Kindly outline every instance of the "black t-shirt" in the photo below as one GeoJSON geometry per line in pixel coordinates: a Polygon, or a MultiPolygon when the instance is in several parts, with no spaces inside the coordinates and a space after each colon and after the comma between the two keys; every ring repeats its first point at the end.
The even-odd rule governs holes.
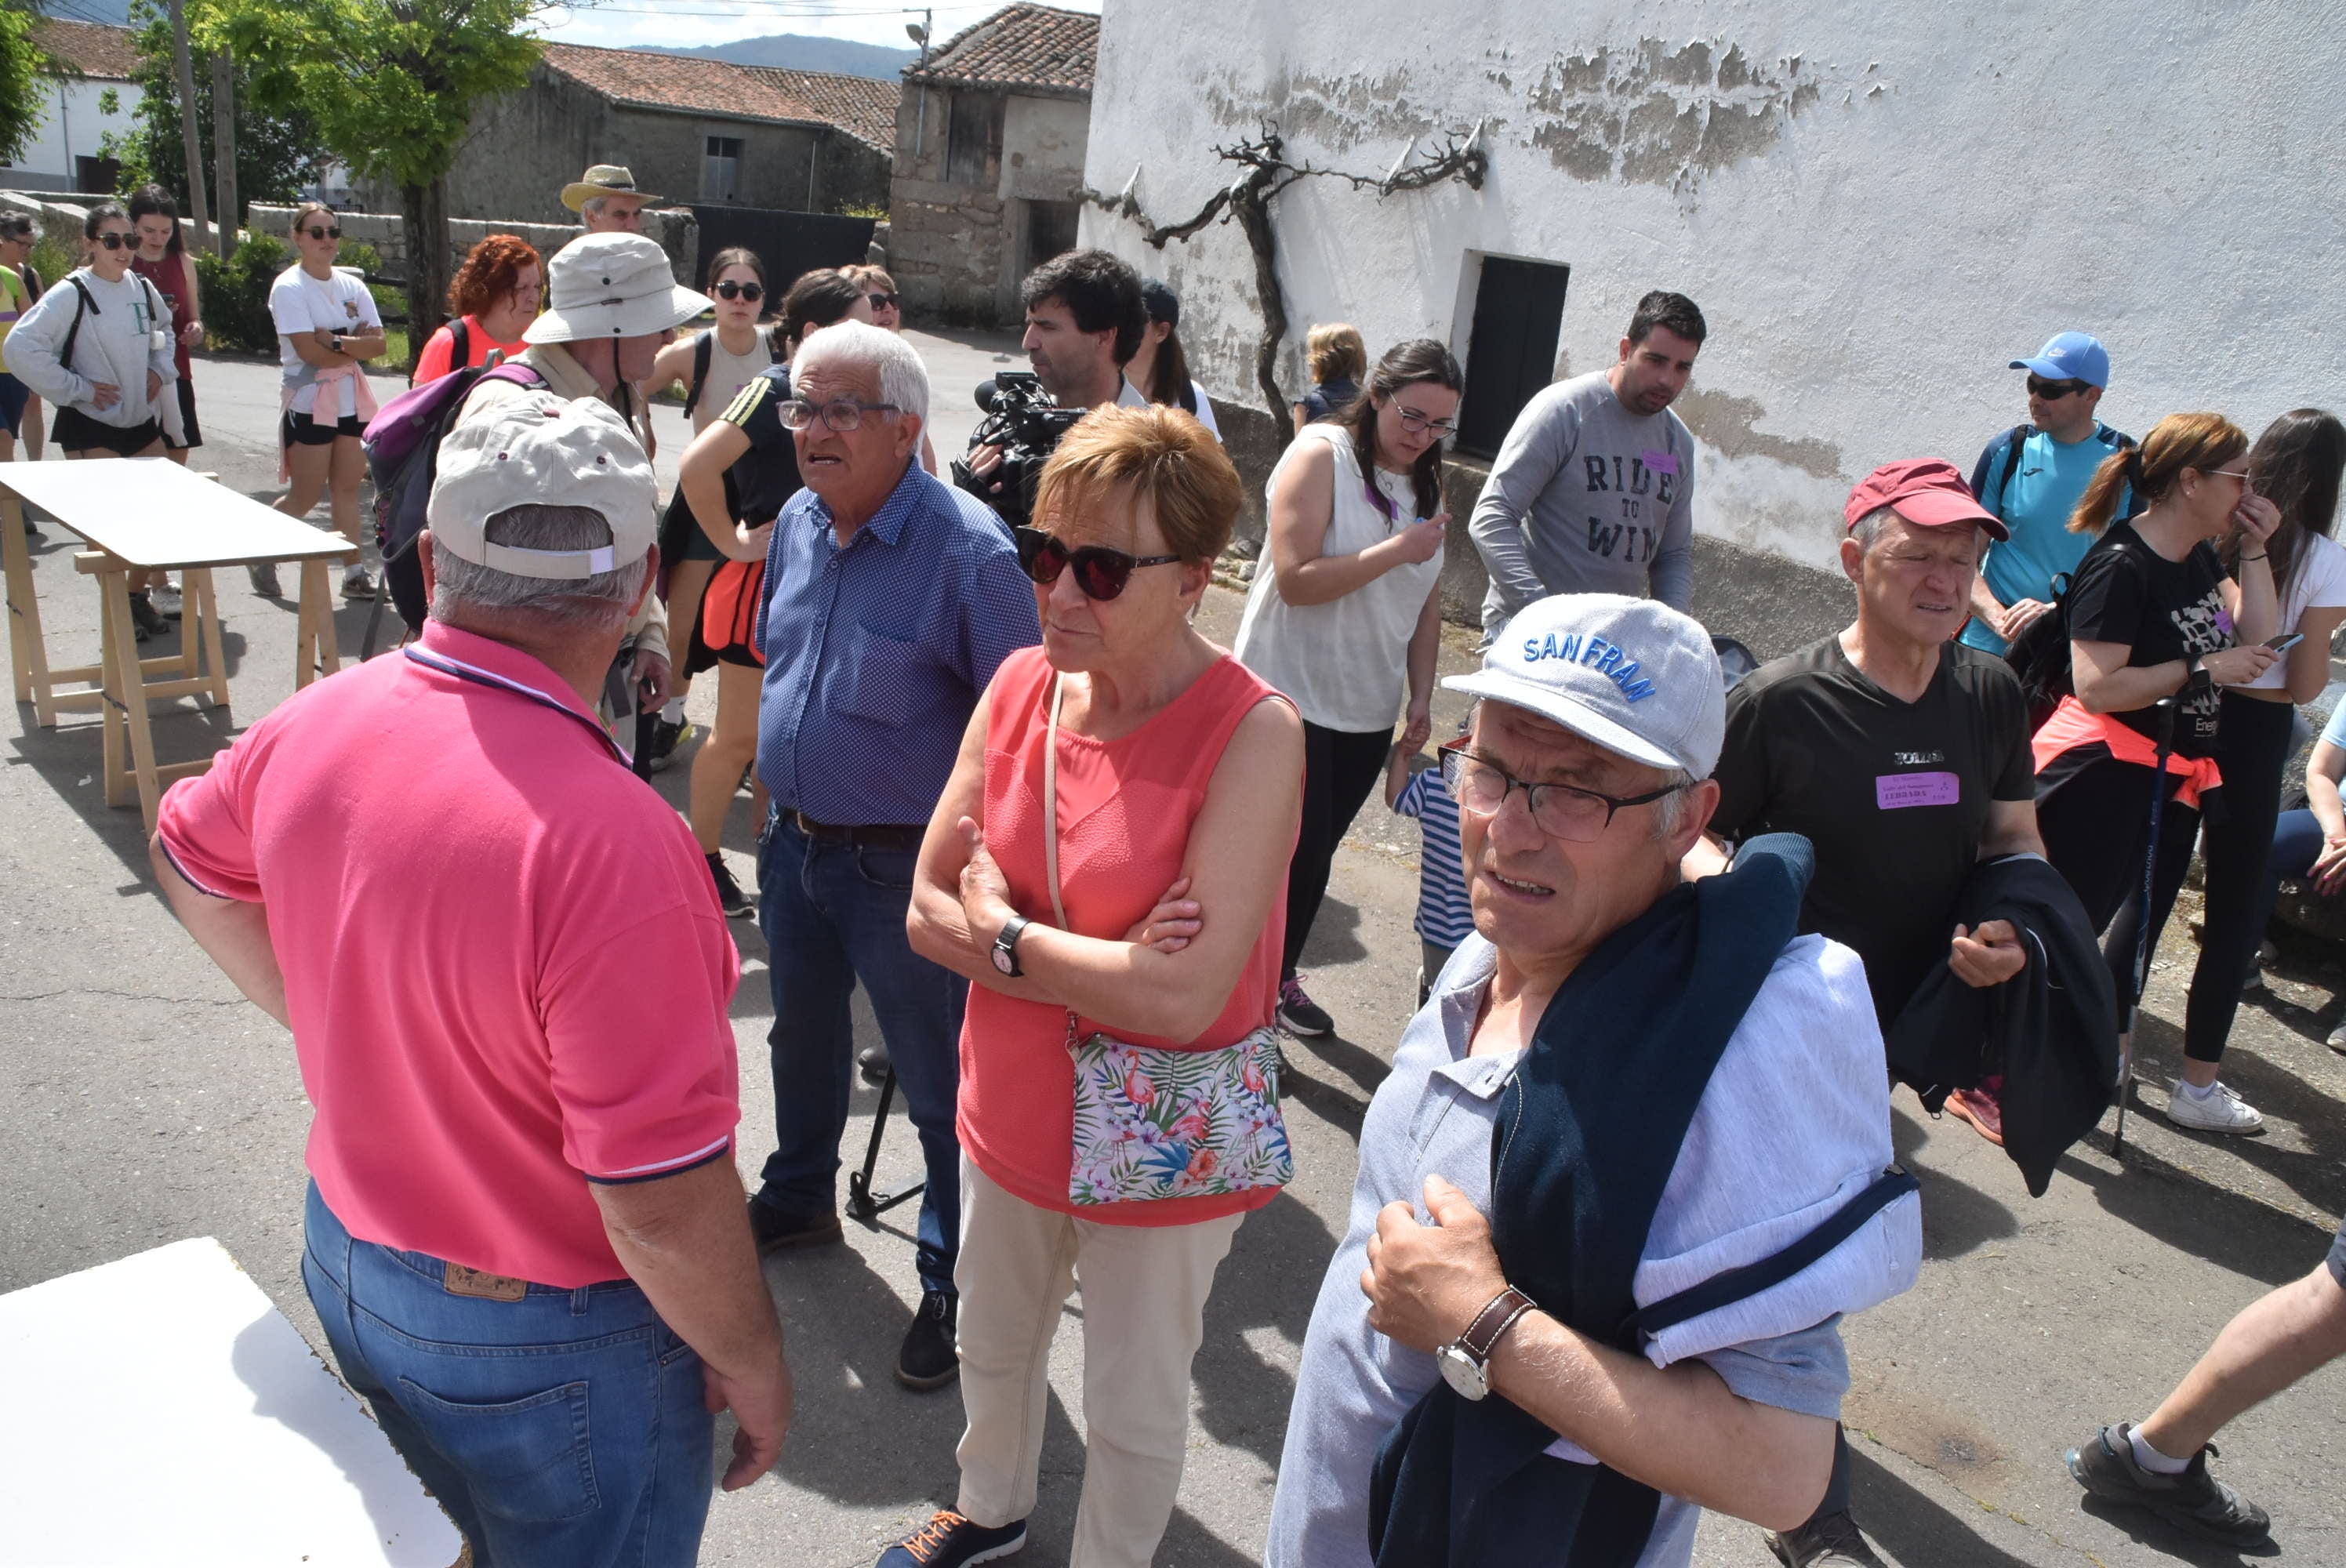
{"type": "Polygon", "coordinates": [[[751,443],[750,450],[737,460],[728,473],[736,500],[738,520],[753,528],[771,521],[801,486],[793,433],[780,423],[779,406],[792,397],[787,365],[768,367],[747,382],[720,417],[742,429],[751,443]]]}
{"type": "Polygon", "coordinates": [[[1712,830],[1736,842],[1771,830],[1800,833],[1815,846],[1816,870],[1802,908],[1802,928],[1851,946],[1863,959],[1878,1016],[1885,1028],[1949,945],[1956,900],[1977,859],[1992,801],[2030,800],[2033,789],[2029,732],[2023,694],[2004,660],[1953,642],[1943,646],[1939,670],[1920,700],[1909,705],[1878,687],[1848,659],[1836,635],[1756,670],[1728,694],[1724,745],[1715,774],[1722,793],[1712,830]]]}
{"type": "MultiPolygon", "coordinates": [[[[2182,562],[2168,561],[2143,541],[2129,524],[2114,524],[2079,563],[2066,604],[2071,640],[2129,645],[2129,667],[2157,666],[2235,646],[2234,626],[2221,594],[2226,574],[2211,545],[2198,541],[2182,562]]],[[[2213,687],[2179,697],[2173,743],[2175,754],[2188,758],[2207,757],[2216,749],[2221,695],[2213,687]]],[[[2147,737],[2157,738],[2157,718],[2155,707],[2111,716],[2147,737]]]]}

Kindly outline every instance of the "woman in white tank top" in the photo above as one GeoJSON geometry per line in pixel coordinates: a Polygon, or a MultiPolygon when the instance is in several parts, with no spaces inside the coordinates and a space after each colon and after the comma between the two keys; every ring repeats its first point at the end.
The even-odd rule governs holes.
{"type": "Polygon", "coordinates": [[[1267,483],[1267,539],[1233,650],[1243,664],[1292,698],[1306,724],[1306,779],[1301,827],[1290,871],[1279,1018],[1293,1033],[1310,1037],[1331,1032],[1334,1022],[1304,993],[1295,967],[1324,894],[1335,848],[1387,762],[1396,716],[1408,699],[1402,745],[1413,752],[1428,738],[1440,620],[1440,577],[1447,515],[1441,507],[1440,461],[1443,439],[1451,433],[1464,377],[1454,356],[1437,341],[1421,338],[1390,349],[1370,376],[1367,392],[1330,422],[1300,432],[1267,483]]]}

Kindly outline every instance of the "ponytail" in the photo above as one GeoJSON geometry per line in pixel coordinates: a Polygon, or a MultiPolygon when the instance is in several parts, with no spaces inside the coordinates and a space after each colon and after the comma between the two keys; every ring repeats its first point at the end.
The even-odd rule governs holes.
{"type": "Polygon", "coordinates": [[[2117,515],[2121,497],[2129,488],[2143,505],[2157,504],[2171,492],[2186,468],[2206,473],[2226,466],[2247,453],[2246,433],[2219,413],[2208,412],[2172,414],[2157,423],[2139,447],[2128,446],[2105,459],[2096,469],[2067,524],[2069,531],[2100,535],[2117,515]]]}

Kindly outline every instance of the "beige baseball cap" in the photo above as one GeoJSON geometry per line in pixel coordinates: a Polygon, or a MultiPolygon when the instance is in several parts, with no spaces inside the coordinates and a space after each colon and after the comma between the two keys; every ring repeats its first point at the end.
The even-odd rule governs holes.
{"type": "Polygon", "coordinates": [[[692,320],[712,307],[709,295],[675,284],[668,257],[657,242],[642,235],[607,232],[583,235],[565,245],[546,262],[546,309],[529,324],[523,336],[529,343],[557,343],[658,335],[692,320]]]}
{"type": "Polygon", "coordinates": [[[436,547],[479,565],[524,577],[572,581],[631,565],[644,557],[658,538],[657,494],[651,463],[634,435],[614,410],[597,399],[567,400],[535,390],[460,425],[443,440],[426,516],[436,547]],[[546,551],[490,544],[484,538],[486,521],[505,510],[525,504],[579,506],[599,513],[611,528],[612,544],[586,551],[546,551]]]}

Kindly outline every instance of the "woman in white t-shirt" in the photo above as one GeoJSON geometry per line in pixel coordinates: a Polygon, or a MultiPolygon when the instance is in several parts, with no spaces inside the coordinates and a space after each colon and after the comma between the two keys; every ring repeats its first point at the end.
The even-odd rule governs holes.
{"type": "Polygon", "coordinates": [[[1406,692],[1404,748],[1414,752],[1428,739],[1441,612],[1439,583],[1447,516],[1441,505],[1442,441],[1452,433],[1464,377],[1454,355],[1438,341],[1420,338],[1388,350],[1369,378],[1368,391],[1333,422],[1306,426],[1289,447],[1267,484],[1268,535],[1233,650],[1239,661],[1293,699],[1306,725],[1306,777],[1301,824],[1289,874],[1279,1018],[1289,1030],[1303,1037],[1329,1033],[1334,1023],[1304,992],[1295,967],[1324,894],[1335,848],[1383,769],[1406,692]]]}
{"type": "MultiPolygon", "coordinates": [[[[303,519],[329,492],[335,529],[355,545],[361,542],[360,487],[366,469],[360,438],[376,406],[364,374],[364,363],[384,351],[382,321],[364,280],[356,271],[334,267],[342,233],[330,207],[311,201],[295,209],[291,238],[301,261],[277,277],[268,300],[278,334],[282,367],[280,474],[291,483],[275,509],[303,519]]],[[[360,560],[346,567],[342,592],[348,598],[372,598],[377,590],[360,560]]],[[[273,565],[250,567],[255,591],[273,596],[279,592],[273,565]]]]}
{"type": "MultiPolygon", "coordinates": [[[[2303,407],[2281,415],[2258,437],[2242,463],[2252,491],[2276,504],[2282,519],[2265,545],[2276,586],[2280,632],[2302,636],[2272,668],[2250,682],[2223,688],[2218,755],[2227,810],[2208,820],[2202,832],[2207,904],[2201,953],[2187,1007],[2186,1040],[2219,1050],[2229,1033],[2243,986],[2259,983],[2259,950],[2273,903],[2269,865],[2287,759],[2294,750],[2295,706],[2314,700],[2329,682],[2331,636],[2346,620],[2346,549],[2331,539],[2346,454],[2346,426],[2326,411],[2303,407]]],[[[2218,547],[2228,568],[2237,576],[2240,552],[2259,548],[2238,535],[2218,547]]]]}
{"type": "Polygon", "coordinates": [[[1194,416],[1219,442],[1219,425],[1209,396],[1190,377],[1184,349],[1178,334],[1180,304],[1173,290],[1162,280],[1146,279],[1141,289],[1148,320],[1134,357],[1124,367],[1125,379],[1151,402],[1182,409],[1194,416]]]}

